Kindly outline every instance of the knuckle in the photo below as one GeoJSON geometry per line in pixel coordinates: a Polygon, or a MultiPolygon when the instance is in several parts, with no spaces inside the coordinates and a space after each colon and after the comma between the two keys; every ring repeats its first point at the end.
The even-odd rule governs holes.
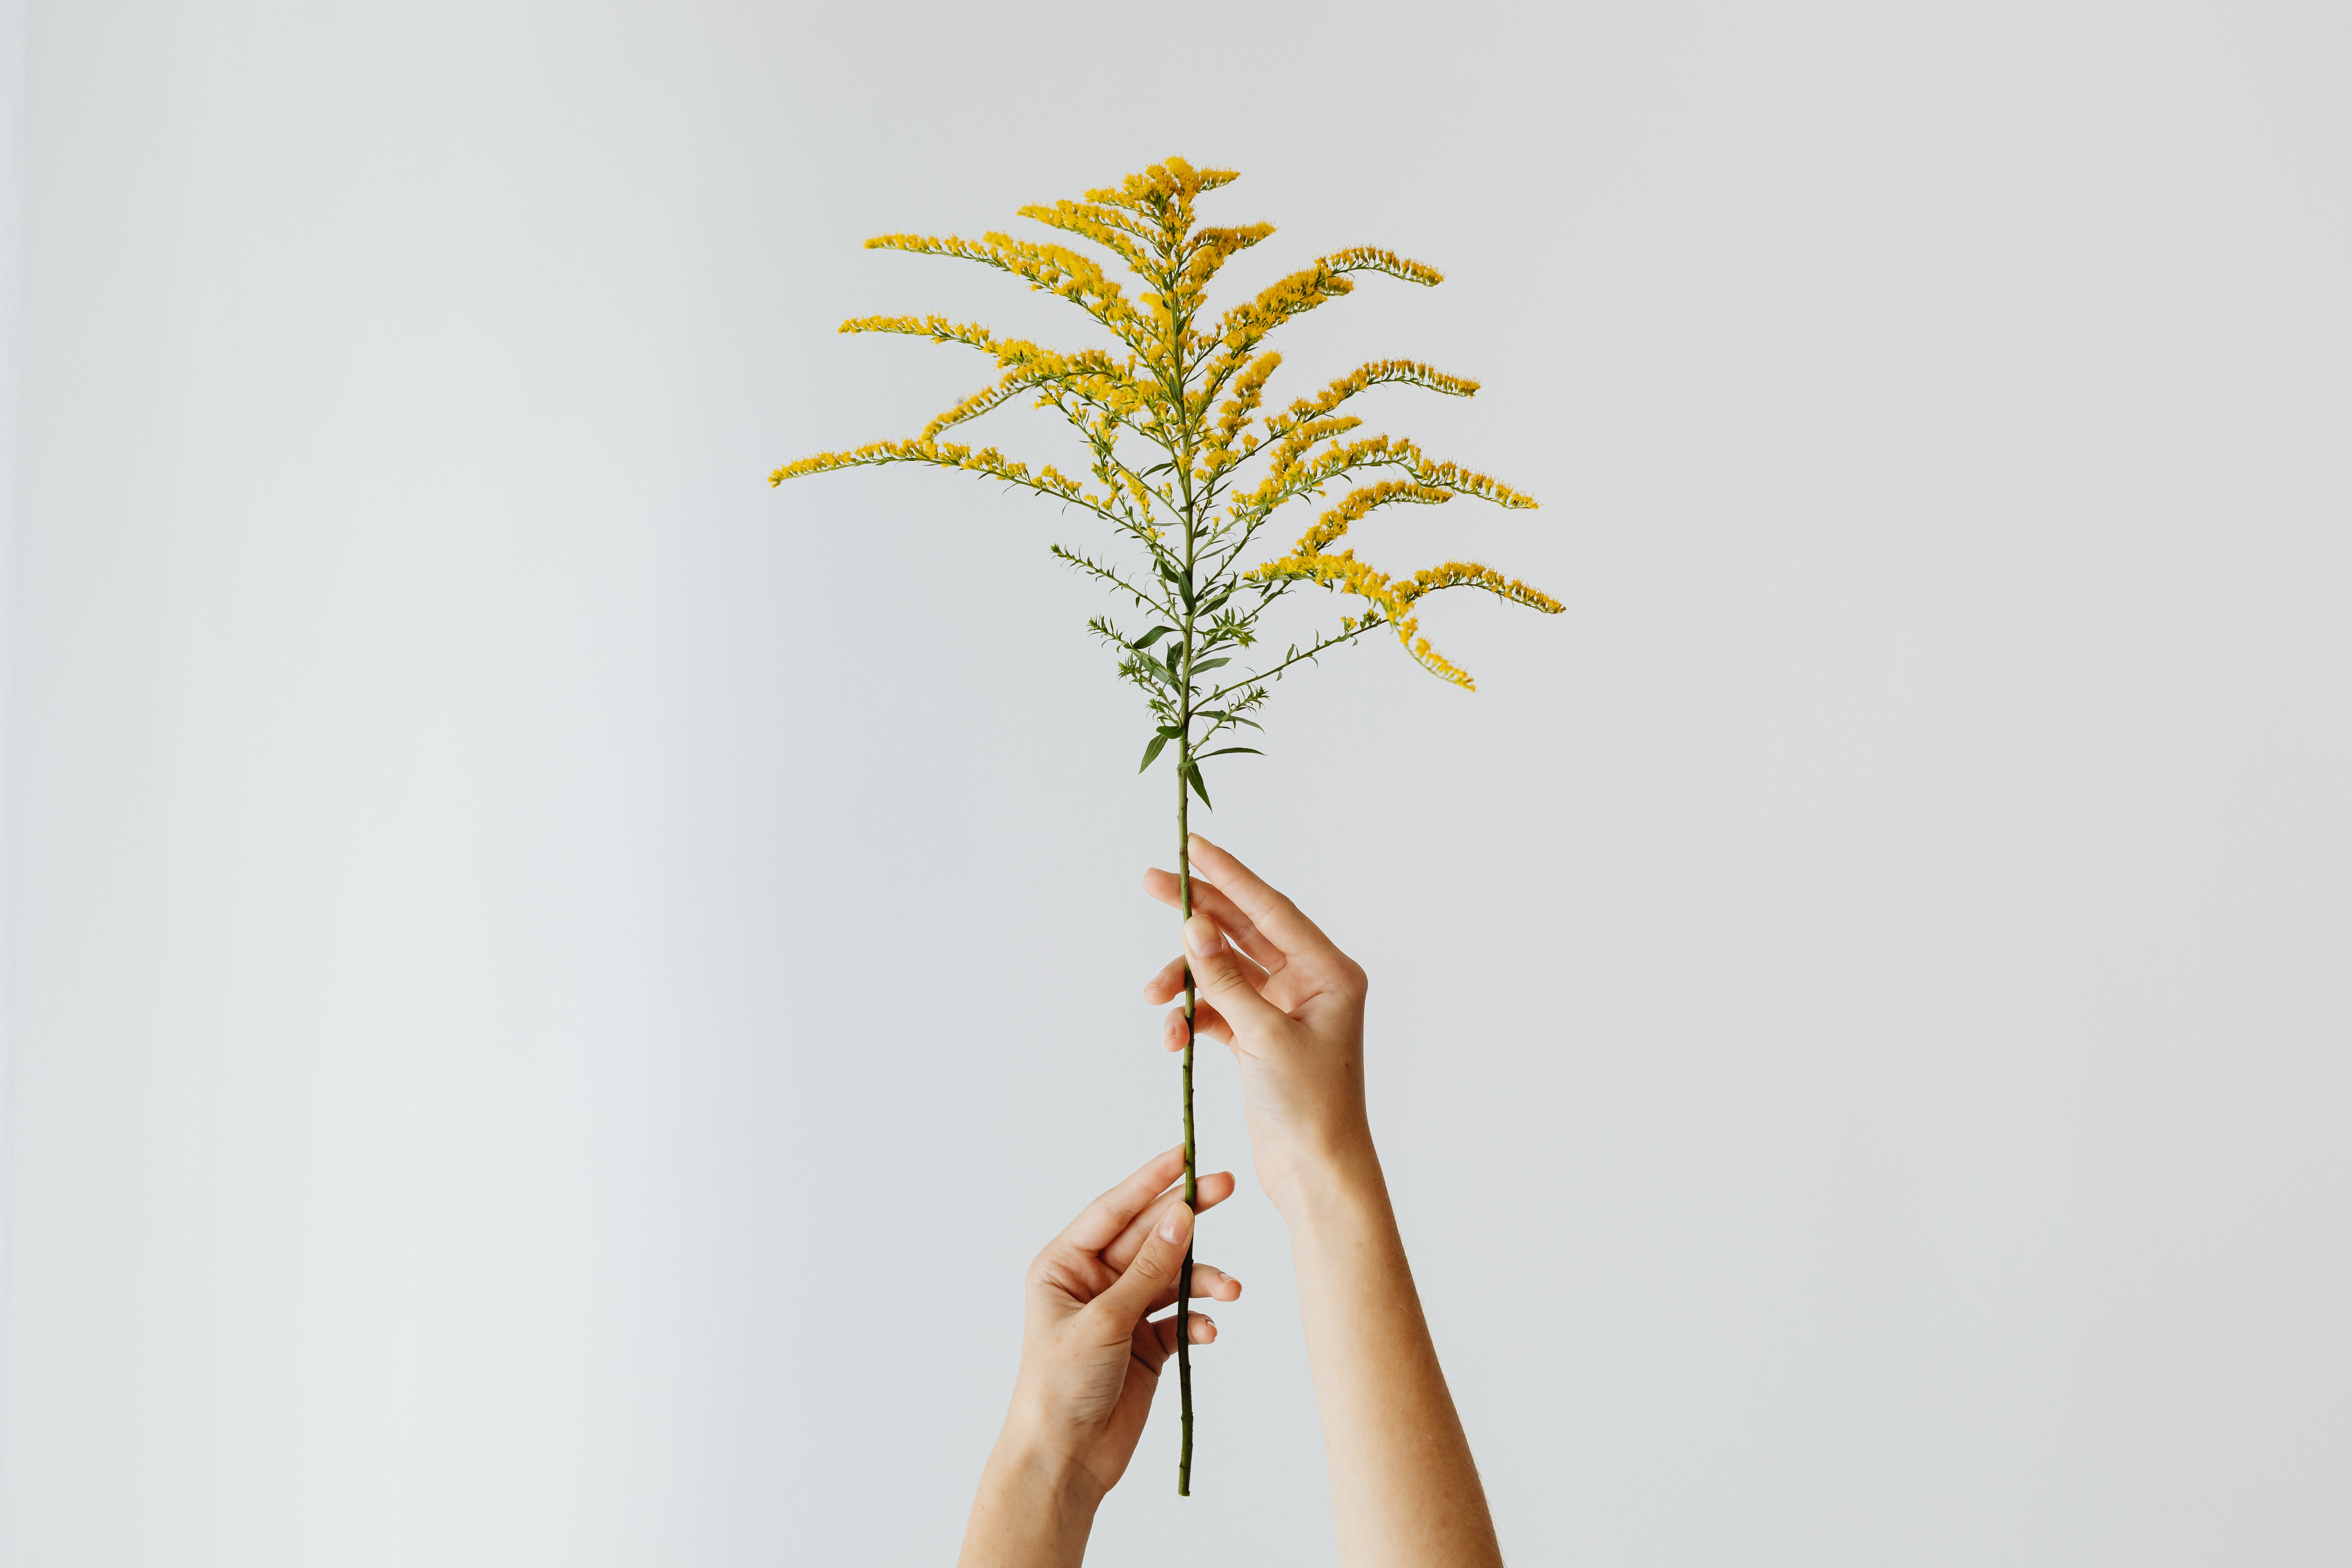
{"type": "Polygon", "coordinates": [[[1369,978],[1363,967],[1343,954],[1333,952],[1326,963],[1317,964],[1317,978],[1321,988],[1351,1000],[1360,1000],[1368,991],[1369,978]]]}

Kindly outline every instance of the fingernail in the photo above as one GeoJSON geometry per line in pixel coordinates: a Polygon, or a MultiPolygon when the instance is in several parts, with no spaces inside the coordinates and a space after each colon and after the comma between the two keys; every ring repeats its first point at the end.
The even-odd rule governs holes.
{"type": "Polygon", "coordinates": [[[1214,922],[1205,916],[1196,914],[1184,923],[1183,933],[1188,951],[1197,956],[1209,956],[1220,951],[1223,945],[1222,935],[1214,922]]]}
{"type": "Polygon", "coordinates": [[[1163,1240],[1172,1243],[1178,1239],[1180,1224],[1179,1216],[1181,1213],[1185,1212],[1181,1205],[1171,1207],[1159,1228],[1159,1234],[1163,1240]]]}

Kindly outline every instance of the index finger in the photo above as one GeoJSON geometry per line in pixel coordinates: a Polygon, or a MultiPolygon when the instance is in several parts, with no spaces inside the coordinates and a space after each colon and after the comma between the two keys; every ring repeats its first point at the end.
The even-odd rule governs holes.
{"type": "Polygon", "coordinates": [[[1335,945],[1292,901],[1259,879],[1234,856],[1197,833],[1190,835],[1188,849],[1194,865],[1207,872],[1228,900],[1287,955],[1294,959],[1310,953],[1319,956],[1340,956],[1335,945]]]}
{"type": "Polygon", "coordinates": [[[1141,1210],[1166,1190],[1183,1167],[1183,1150],[1181,1144],[1160,1153],[1088,1205],[1056,1239],[1087,1253],[1097,1253],[1120,1235],[1141,1210]]]}
{"type": "MultiPolygon", "coordinates": [[[[1111,1268],[1123,1271],[1142,1245],[1151,1215],[1147,1212],[1131,1220],[1114,1239],[1100,1249],[1100,1256],[1111,1268]]],[[[1196,1184],[1196,1198],[1192,1206],[1196,1214],[1202,1213],[1223,1202],[1234,1193],[1235,1184],[1230,1173],[1220,1172],[1201,1175],[1196,1184]]]]}
{"type": "MultiPolygon", "coordinates": [[[[1269,974],[1279,972],[1286,964],[1287,955],[1272,939],[1259,930],[1234,901],[1203,876],[1196,874],[1190,879],[1193,914],[1206,914],[1223,929],[1235,946],[1269,974]]],[[[1145,874],[1146,890],[1171,908],[1181,908],[1180,884],[1174,874],[1155,868],[1145,874]]]]}

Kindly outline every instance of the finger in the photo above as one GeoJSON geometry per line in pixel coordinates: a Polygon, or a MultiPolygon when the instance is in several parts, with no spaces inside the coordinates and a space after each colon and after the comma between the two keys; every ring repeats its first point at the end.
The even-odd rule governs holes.
{"type": "Polygon", "coordinates": [[[1182,929],[1197,988],[1234,1028],[1239,1031],[1281,1033],[1292,1025],[1287,1014],[1269,1004],[1250,983],[1244,966],[1248,962],[1227,942],[1215,921],[1197,914],[1182,929]]]}
{"type": "MultiPolygon", "coordinates": [[[[1223,1271],[1196,1261],[1192,1268],[1190,1299],[1194,1300],[1208,1300],[1229,1301],[1237,1300],[1242,1293],[1242,1282],[1223,1271]]],[[[1175,1288],[1171,1287],[1154,1300],[1150,1310],[1156,1311],[1173,1304],[1176,1299],[1175,1288]]]]}
{"type": "MultiPolygon", "coordinates": [[[[1181,955],[1170,961],[1146,985],[1143,994],[1144,1001],[1155,1003],[1171,1000],[1181,993],[1189,969],[1187,957],[1181,955]]],[[[1272,973],[1244,954],[1241,959],[1245,975],[1255,989],[1263,990],[1272,973]]]]}
{"type": "MultiPolygon", "coordinates": [[[[1176,1319],[1172,1317],[1139,1322],[1130,1338],[1135,1355],[1154,1373],[1158,1373],[1176,1350],[1176,1319]]],[[[1187,1313],[1190,1341],[1196,1345],[1213,1343],[1218,1337],[1217,1324],[1205,1314],[1195,1311],[1187,1313]]]]}
{"type": "MultiPolygon", "coordinates": [[[[1232,1034],[1226,1020],[1207,1002],[1196,1001],[1193,1020],[1193,1034],[1228,1046],[1232,1045],[1232,1034]]],[[[1169,1052],[1181,1051],[1186,1042],[1185,1016],[1182,1007],[1171,1008],[1163,1027],[1163,1046],[1169,1052]]]]}
{"type": "Polygon", "coordinates": [[[1166,1191],[1183,1168],[1183,1150],[1181,1144],[1151,1159],[1121,1182],[1094,1200],[1056,1238],[1057,1244],[1066,1244],[1083,1253],[1094,1254],[1120,1235],[1156,1197],[1166,1191]]]}
{"type": "Polygon", "coordinates": [[[1284,952],[1295,960],[1309,953],[1332,957],[1342,956],[1330,940],[1286,897],[1264,882],[1234,856],[1197,833],[1188,838],[1188,852],[1195,867],[1206,871],[1222,893],[1284,952]]]}
{"type": "Polygon", "coordinates": [[[1153,1210],[1150,1225],[1133,1258],[1118,1279],[1091,1301],[1085,1311],[1098,1320],[1108,1343],[1129,1336],[1135,1324],[1145,1317],[1154,1298],[1175,1283],[1192,1235],[1194,1215],[1179,1195],[1153,1210]]]}
{"type": "Polygon", "coordinates": [[[1145,984],[1142,994],[1145,1001],[1151,1003],[1166,1002],[1181,992],[1187,969],[1186,960],[1181,954],[1171,960],[1145,984]]]}
{"type": "MultiPolygon", "coordinates": [[[[1279,972],[1287,961],[1284,947],[1269,938],[1225,892],[1196,874],[1192,879],[1194,914],[1205,913],[1223,926],[1235,943],[1270,973],[1279,972]]],[[[1157,868],[1146,873],[1146,890],[1169,907],[1181,909],[1181,892],[1176,876],[1157,868]]]]}
{"type": "MultiPolygon", "coordinates": [[[[1132,1220],[1120,1235],[1101,1249],[1101,1258],[1114,1270],[1123,1270],[1134,1257],[1149,1231],[1152,1215],[1145,1215],[1132,1220]]],[[[1203,1212],[1224,1201],[1235,1189],[1235,1180],[1230,1173],[1221,1172],[1200,1176],[1196,1182],[1194,1213],[1203,1212]]],[[[1167,1195],[1181,1197],[1181,1186],[1167,1195]]]]}

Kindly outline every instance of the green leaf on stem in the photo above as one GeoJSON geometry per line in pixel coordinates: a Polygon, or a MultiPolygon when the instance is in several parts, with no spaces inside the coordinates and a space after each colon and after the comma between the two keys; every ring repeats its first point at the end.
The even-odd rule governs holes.
{"type": "Polygon", "coordinates": [[[1213,809],[1213,804],[1207,791],[1197,763],[1188,763],[1184,767],[1185,775],[1194,792],[1199,795],[1204,805],[1213,809]]]}
{"type": "Polygon", "coordinates": [[[1148,744],[1139,769],[1139,773],[1147,771],[1171,737],[1163,731],[1156,735],[1148,744]]]}

